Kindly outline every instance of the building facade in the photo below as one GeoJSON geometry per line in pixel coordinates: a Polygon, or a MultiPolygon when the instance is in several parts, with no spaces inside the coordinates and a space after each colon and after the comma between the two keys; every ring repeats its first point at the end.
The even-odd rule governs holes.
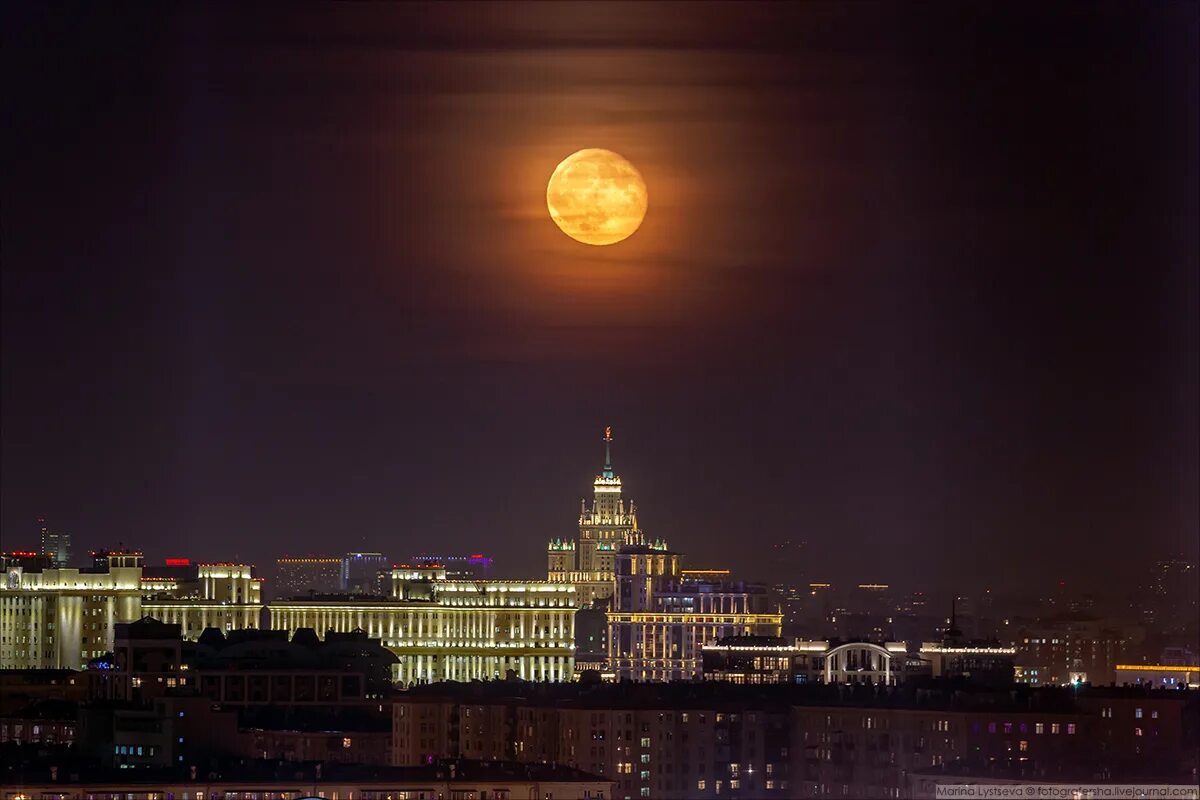
{"type": "Polygon", "coordinates": [[[351,552],[342,557],[341,564],[341,578],[340,591],[357,594],[374,594],[377,590],[377,576],[380,571],[389,568],[388,559],[380,552],[351,552]]]}
{"type": "Polygon", "coordinates": [[[259,628],[264,605],[262,598],[262,580],[254,576],[252,566],[243,564],[215,563],[175,568],[175,577],[142,576],[141,585],[143,593],[142,612],[164,623],[180,625],[185,639],[197,639],[208,627],[224,631],[259,628]]]}
{"type": "Polygon", "coordinates": [[[275,582],[272,597],[281,598],[300,596],[310,593],[336,593],[342,590],[342,559],[334,556],[284,557],[276,560],[275,582]]]}
{"type": "Polygon", "coordinates": [[[51,560],[52,566],[62,568],[70,565],[72,556],[71,539],[70,535],[64,532],[52,530],[45,518],[38,517],[37,522],[39,530],[39,536],[40,554],[51,560]]]}
{"type": "Polygon", "coordinates": [[[707,681],[720,681],[738,684],[771,684],[804,682],[802,677],[807,675],[808,653],[781,637],[729,637],[702,646],[702,678],[707,681]]]}
{"type": "Polygon", "coordinates": [[[115,624],[135,620],[142,616],[141,593],[142,553],[129,551],[102,551],[95,554],[93,568],[32,568],[10,565],[0,590],[0,669],[81,669],[92,659],[112,650],[115,624]]]}
{"type": "Polygon", "coordinates": [[[780,636],[782,616],[774,607],[765,587],[729,581],[682,580],[678,554],[643,545],[624,546],[616,556],[615,595],[609,617],[609,668],[619,680],[652,681],[693,680],[701,678],[703,646],[724,638],[743,636],[780,636]]]}
{"type": "Polygon", "coordinates": [[[393,764],[419,764],[441,758],[504,759],[565,764],[615,781],[614,799],[703,800],[707,798],[906,797],[909,776],[920,770],[962,770],[982,776],[1026,776],[1030,782],[1083,775],[1113,780],[1139,775],[1188,776],[1194,756],[1182,730],[1189,698],[1182,692],[1144,693],[1124,700],[1102,690],[1028,689],[999,695],[989,689],[895,687],[885,691],[866,686],[807,685],[617,684],[542,686],[502,682],[470,686],[455,684],[421,687],[401,696],[393,706],[393,764]]]}
{"type": "Polygon", "coordinates": [[[1003,686],[1012,684],[1014,680],[1014,665],[1017,649],[1011,646],[1004,646],[997,642],[945,642],[923,642],[919,652],[920,658],[930,663],[930,673],[932,677],[962,678],[976,683],[1003,686]]]}
{"type": "Polygon", "coordinates": [[[523,679],[539,681],[571,681],[574,671],[574,618],[577,602],[573,585],[538,581],[510,581],[466,582],[430,579],[422,569],[400,568],[394,571],[392,597],[376,599],[336,596],[276,601],[270,605],[271,627],[278,629],[312,628],[320,634],[361,630],[378,639],[399,658],[394,679],[404,685],[446,680],[468,681],[505,678],[510,672],[523,679]]]}
{"type": "Polygon", "coordinates": [[[445,569],[447,578],[454,580],[486,580],[490,578],[494,561],[493,557],[480,553],[463,555],[431,555],[427,554],[415,555],[409,558],[407,563],[417,566],[439,566],[445,569]]]}

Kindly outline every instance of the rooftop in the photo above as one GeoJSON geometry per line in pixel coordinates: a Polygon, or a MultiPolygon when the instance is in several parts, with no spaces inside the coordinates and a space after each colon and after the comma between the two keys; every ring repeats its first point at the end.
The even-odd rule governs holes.
{"type": "MultiPolygon", "coordinates": [[[[595,709],[762,710],[786,711],[789,706],[850,707],[890,709],[1070,713],[1080,711],[1075,698],[1110,690],[1086,688],[1077,691],[1065,688],[1016,686],[999,690],[971,685],[965,681],[934,679],[923,684],[885,687],[814,684],[778,684],[740,685],[717,681],[660,683],[545,684],[516,681],[497,681],[462,683],[445,682],[414,687],[398,694],[397,702],[412,702],[452,700],[461,703],[516,703],[533,707],[550,706],[595,709]]],[[[1165,694],[1182,697],[1183,691],[1173,690],[1165,694]]]]}
{"type": "MultiPolygon", "coordinates": [[[[565,766],[533,763],[455,760],[419,766],[392,767],[312,762],[260,761],[231,762],[212,768],[202,766],[196,779],[192,779],[189,768],[120,770],[108,768],[75,768],[60,771],[55,786],[83,785],[144,786],[188,783],[198,779],[210,784],[216,782],[277,785],[295,781],[310,784],[339,784],[426,783],[434,781],[463,782],[484,782],[535,781],[609,783],[608,779],[565,766]]],[[[52,783],[50,766],[10,767],[0,772],[4,783],[10,790],[23,786],[35,786],[52,783]]]]}

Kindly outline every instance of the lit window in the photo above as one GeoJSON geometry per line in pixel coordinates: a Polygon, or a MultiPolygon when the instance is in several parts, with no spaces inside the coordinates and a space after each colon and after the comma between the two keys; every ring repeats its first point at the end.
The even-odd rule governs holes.
{"type": "Polygon", "coordinates": [[[1136,727],[1134,730],[1134,735],[1138,737],[1143,736],[1143,729],[1140,727],[1136,727]]]}
{"type": "Polygon", "coordinates": [[[706,788],[706,780],[697,780],[697,791],[704,791],[706,788]]]}
{"type": "Polygon", "coordinates": [[[1072,735],[1076,733],[1076,725],[1073,723],[1069,723],[1067,726],[1067,734],[1072,735]]]}
{"type": "Polygon", "coordinates": [[[1035,724],[1035,733],[1040,735],[1044,733],[1044,723],[1039,722],[1035,724]]]}
{"type": "Polygon", "coordinates": [[[352,739],[349,737],[344,737],[342,740],[342,746],[344,749],[352,747],[352,739]]]}
{"type": "Polygon", "coordinates": [[[1135,709],[1135,718],[1139,719],[1143,718],[1143,709],[1139,707],[1135,709]]]}

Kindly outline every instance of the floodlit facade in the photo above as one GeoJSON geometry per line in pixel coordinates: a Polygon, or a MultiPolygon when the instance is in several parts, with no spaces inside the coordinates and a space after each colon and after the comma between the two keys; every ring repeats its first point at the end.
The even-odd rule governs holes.
{"type": "Polygon", "coordinates": [[[679,567],[679,554],[644,546],[626,546],[617,554],[614,606],[609,615],[609,667],[618,679],[642,681],[694,680],[702,677],[703,645],[732,636],[780,636],[783,616],[774,608],[764,587],[739,582],[682,580],[679,567]]]}
{"type": "Polygon", "coordinates": [[[143,613],[164,623],[180,625],[184,639],[197,639],[207,627],[225,631],[259,628],[263,608],[261,579],[253,576],[253,566],[242,564],[217,563],[195,565],[193,572],[182,577],[142,577],[141,584],[144,597],[142,603],[143,613]]]}
{"type": "Polygon", "coordinates": [[[0,669],[33,669],[40,668],[83,669],[90,660],[112,650],[115,624],[136,620],[142,616],[141,595],[142,553],[129,551],[111,552],[95,553],[93,568],[30,568],[10,564],[0,591],[0,669]]]}
{"type": "Polygon", "coordinates": [[[574,585],[539,581],[449,581],[441,579],[445,571],[399,568],[393,571],[393,589],[391,599],[367,599],[341,595],[275,601],[269,606],[272,629],[312,628],[322,636],[328,631],[347,632],[361,629],[399,657],[394,678],[403,685],[448,680],[504,679],[510,671],[522,679],[538,681],[570,681],[574,675],[574,616],[578,602],[574,585]]]}

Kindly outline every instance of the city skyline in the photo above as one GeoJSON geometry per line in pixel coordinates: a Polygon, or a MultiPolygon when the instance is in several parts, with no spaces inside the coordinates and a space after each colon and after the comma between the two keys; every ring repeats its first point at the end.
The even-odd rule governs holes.
{"type": "MultiPolygon", "coordinates": [[[[743,579],[752,579],[780,586],[804,587],[811,581],[830,581],[826,585],[845,591],[878,581],[883,585],[896,584],[892,592],[927,590],[944,604],[954,598],[990,593],[1007,601],[1015,600],[1023,591],[1006,591],[1003,582],[984,585],[958,577],[944,583],[924,577],[895,581],[889,574],[864,575],[852,565],[831,563],[821,559],[813,559],[808,540],[788,540],[769,543],[777,555],[774,572],[764,575],[751,575],[742,567],[738,551],[726,554],[720,563],[699,563],[690,559],[695,568],[730,570],[743,579]]],[[[331,558],[343,569],[343,557],[356,555],[356,549],[331,547],[326,542],[305,551],[284,549],[259,558],[245,558],[236,549],[231,553],[212,553],[196,543],[187,543],[164,549],[161,553],[147,552],[136,540],[114,542],[97,542],[83,548],[72,563],[83,564],[87,553],[111,548],[132,547],[152,560],[169,562],[180,558],[198,563],[224,563],[230,560],[255,565],[258,575],[274,577],[274,564],[277,559],[315,557],[331,558]]],[[[1049,595],[1065,591],[1077,600],[1099,597],[1109,614],[1146,590],[1153,578],[1148,576],[1156,564],[1178,560],[1196,566],[1181,552],[1151,552],[1143,554],[1145,563],[1134,561],[1126,564],[1126,575],[1133,579],[1124,594],[1099,593],[1085,582],[1072,582],[1068,590],[1066,580],[1047,577],[1030,586],[1049,595]]],[[[544,547],[532,555],[521,550],[506,555],[497,574],[510,578],[538,576],[543,570],[545,552],[544,547]]],[[[419,538],[399,538],[357,542],[383,554],[395,567],[412,558],[400,554],[428,548],[419,538]]],[[[596,459],[603,465],[594,470],[595,480],[613,479],[613,426],[605,426],[598,441],[603,443],[603,458],[596,459]]],[[[45,543],[46,518],[35,519],[35,527],[45,543]]],[[[552,535],[549,540],[572,540],[579,531],[552,535]]],[[[34,536],[25,551],[44,552],[34,536]]],[[[686,548],[671,547],[672,551],[687,555],[686,548]]],[[[488,550],[468,543],[466,550],[488,550]]],[[[662,535],[651,535],[648,540],[664,540],[662,535]]],[[[66,541],[71,542],[71,532],[64,531],[66,541]]],[[[18,546],[7,549],[22,551],[19,540],[18,546]]]]}

